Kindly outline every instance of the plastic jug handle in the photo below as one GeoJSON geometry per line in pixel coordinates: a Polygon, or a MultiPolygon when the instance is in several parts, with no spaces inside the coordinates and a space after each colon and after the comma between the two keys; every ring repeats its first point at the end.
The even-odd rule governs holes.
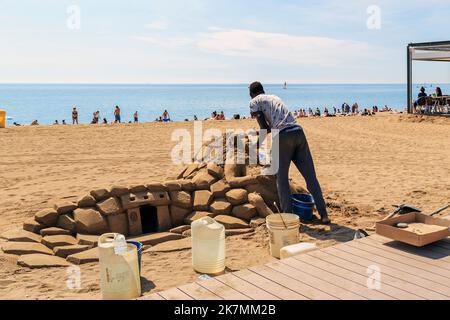
{"type": "Polygon", "coordinates": [[[113,233],[107,233],[102,235],[98,238],[98,242],[99,246],[102,244],[107,244],[105,243],[111,244],[117,236],[119,234],[113,233]]]}

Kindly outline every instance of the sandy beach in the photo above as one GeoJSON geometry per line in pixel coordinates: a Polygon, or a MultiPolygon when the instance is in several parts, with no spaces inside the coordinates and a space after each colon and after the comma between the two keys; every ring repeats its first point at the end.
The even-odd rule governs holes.
{"type": "MultiPolygon", "coordinates": [[[[379,114],[373,117],[304,118],[299,120],[306,132],[333,223],[331,227],[301,225],[302,241],[315,242],[322,247],[353,239],[354,229],[367,228],[390,212],[393,204],[407,203],[419,207],[426,213],[442,207],[450,199],[450,119],[432,117],[428,118],[395,114],[379,114]]],[[[173,130],[179,128],[193,129],[193,122],[168,123],[154,123],[95,126],[88,125],[65,126],[10,127],[0,130],[0,232],[20,229],[25,219],[58,200],[76,200],[94,188],[109,187],[119,184],[126,185],[141,184],[173,178],[182,168],[171,163],[170,152],[175,143],[170,138],[173,130]]],[[[17,265],[17,257],[0,253],[0,299],[99,299],[100,295],[98,267],[95,263],[81,266],[81,290],[69,290],[66,286],[66,269],[28,270],[17,265]]],[[[143,295],[193,281],[200,275],[192,271],[190,249],[167,253],[143,253],[143,295]]],[[[231,271],[262,264],[271,260],[264,228],[260,228],[255,233],[227,238],[227,269],[231,271]]],[[[204,129],[215,127],[224,130],[228,128],[256,128],[257,124],[252,120],[204,122],[204,129]]],[[[291,175],[304,186],[304,181],[293,166],[291,175]]]]}

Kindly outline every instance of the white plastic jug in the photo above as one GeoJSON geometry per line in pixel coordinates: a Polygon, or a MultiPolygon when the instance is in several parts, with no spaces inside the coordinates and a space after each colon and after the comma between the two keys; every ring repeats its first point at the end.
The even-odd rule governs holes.
{"type": "Polygon", "coordinates": [[[191,226],[192,244],[192,262],[194,270],[200,273],[213,275],[223,273],[225,269],[225,227],[210,217],[204,217],[204,218],[194,221],[191,226]]]}
{"type": "Polygon", "coordinates": [[[266,225],[269,233],[270,241],[270,251],[272,256],[276,258],[280,259],[280,250],[284,247],[292,245],[299,243],[299,233],[300,221],[299,216],[292,214],[288,214],[285,213],[281,214],[275,214],[269,215],[266,219],[266,225]]]}
{"type": "Polygon", "coordinates": [[[125,300],[138,298],[141,294],[141,289],[137,249],[135,245],[124,243],[125,238],[121,234],[109,233],[99,237],[98,245],[101,285],[102,296],[104,300],[125,300]]]}

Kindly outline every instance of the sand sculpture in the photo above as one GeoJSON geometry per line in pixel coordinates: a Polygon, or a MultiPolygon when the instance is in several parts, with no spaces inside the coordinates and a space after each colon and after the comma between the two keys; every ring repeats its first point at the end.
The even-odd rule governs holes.
{"type": "MultiPolygon", "coordinates": [[[[41,210],[23,224],[23,230],[9,232],[3,235],[8,241],[2,248],[5,253],[20,255],[18,264],[30,268],[63,266],[93,262],[98,260],[96,245],[98,236],[108,232],[120,233],[136,241],[152,246],[167,241],[176,240],[190,236],[190,223],[205,216],[210,216],[226,227],[228,236],[253,232],[252,228],[263,223],[265,217],[273,213],[275,209],[273,203],[278,201],[275,177],[261,175],[261,165],[237,164],[220,165],[204,156],[199,162],[187,165],[175,179],[162,182],[152,182],[145,185],[127,186],[114,186],[109,189],[95,189],[75,203],[65,201],[56,203],[53,207],[41,210]]],[[[202,149],[202,155],[210,155],[214,146],[207,142],[202,149]]],[[[303,189],[291,181],[293,192],[303,192],[303,189]]],[[[246,155],[248,161],[248,147],[246,155]]]]}

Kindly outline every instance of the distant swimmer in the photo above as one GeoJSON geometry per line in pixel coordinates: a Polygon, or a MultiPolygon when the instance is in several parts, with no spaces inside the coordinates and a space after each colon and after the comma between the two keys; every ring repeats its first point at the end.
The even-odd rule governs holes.
{"type": "Polygon", "coordinates": [[[73,125],[76,124],[78,125],[79,124],[78,121],[78,112],[76,107],[73,107],[72,113],[72,117],[73,125]]]}

